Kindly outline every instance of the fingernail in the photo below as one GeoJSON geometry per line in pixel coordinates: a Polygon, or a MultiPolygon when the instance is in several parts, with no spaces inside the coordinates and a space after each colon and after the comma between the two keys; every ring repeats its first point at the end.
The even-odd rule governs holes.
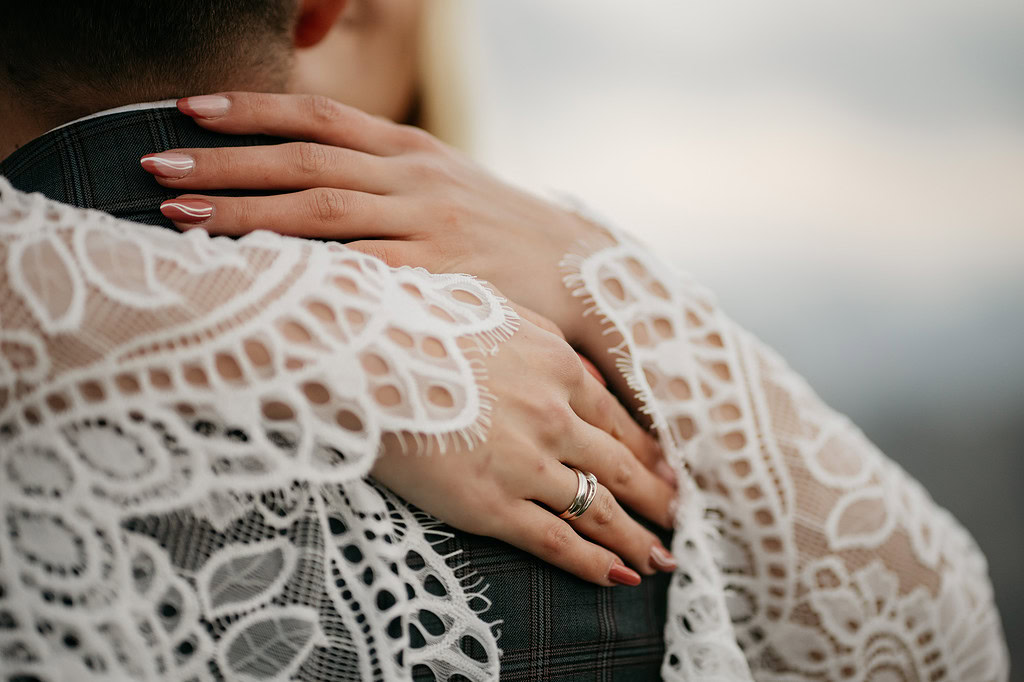
{"type": "Polygon", "coordinates": [[[189,115],[201,118],[216,118],[225,115],[230,107],[230,100],[226,97],[219,95],[203,95],[184,98],[178,101],[178,106],[180,110],[189,115]]]}
{"type": "Polygon", "coordinates": [[[641,578],[638,573],[620,563],[615,563],[609,570],[608,577],[610,581],[620,584],[631,586],[639,585],[641,578]]]}
{"type": "Polygon", "coordinates": [[[677,563],[674,557],[664,548],[658,545],[652,545],[650,552],[650,562],[653,567],[664,572],[671,572],[675,570],[677,563]]]}
{"type": "Polygon", "coordinates": [[[673,486],[677,486],[678,482],[678,478],[676,474],[669,464],[665,460],[661,459],[656,462],[654,468],[654,472],[660,477],[673,486]]]}
{"type": "Polygon", "coordinates": [[[165,152],[141,157],[140,163],[145,170],[159,177],[179,179],[186,176],[193,170],[195,163],[193,158],[184,154],[173,152],[165,152]]]}
{"type": "Polygon", "coordinates": [[[162,214],[169,219],[176,222],[199,223],[208,219],[214,214],[214,207],[210,202],[196,199],[175,199],[163,202],[160,207],[162,214]]]}

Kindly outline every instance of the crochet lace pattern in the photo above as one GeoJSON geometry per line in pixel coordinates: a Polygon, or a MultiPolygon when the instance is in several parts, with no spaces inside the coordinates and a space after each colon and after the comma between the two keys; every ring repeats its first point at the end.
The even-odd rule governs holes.
{"type": "MultiPolygon", "coordinates": [[[[17,192],[0,178],[0,661],[5,675],[35,675],[43,679],[234,680],[398,680],[423,664],[439,679],[497,680],[500,662],[499,633],[480,616],[489,606],[482,583],[454,556],[438,555],[439,524],[366,477],[383,442],[391,438],[414,456],[426,447],[485,440],[492,399],[484,388],[479,353],[499,352],[518,318],[487,285],[470,277],[390,267],[341,245],[291,239],[259,231],[236,241],[131,224],[17,192]]],[[[675,680],[1005,680],[1008,663],[984,559],[966,532],[844,418],[828,409],[780,359],[723,315],[707,292],[619,233],[608,242],[566,259],[567,282],[624,340],[614,351],[682,479],[674,552],[680,561],[670,589],[663,676],[675,680]]]]}

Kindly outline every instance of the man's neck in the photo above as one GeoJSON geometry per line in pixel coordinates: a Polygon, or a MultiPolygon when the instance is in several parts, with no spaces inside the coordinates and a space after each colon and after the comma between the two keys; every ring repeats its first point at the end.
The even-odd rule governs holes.
{"type": "Polygon", "coordinates": [[[13,99],[0,93],[0,140],[0,160],[4,159],[27,142],[43,134],[48,130],[67,121],[47,121],[45,116],[32,115],[22,107],[16,105],[13,99]]]}

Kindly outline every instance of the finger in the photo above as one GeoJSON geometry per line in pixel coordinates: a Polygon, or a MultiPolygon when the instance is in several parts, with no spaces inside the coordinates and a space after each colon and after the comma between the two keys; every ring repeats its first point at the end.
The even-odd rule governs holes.
{"type": "Polygon", "coordinates": [[[508,508],[508,517],[514,520],[516,531],[506,537],[498,538],[536,556],[542,560],[589,582],[604,586],[620,584],[635,586],[642,580],[637,573],[626,567],[614,553],[581,537],[569,524],[530,501],[521,500],[508,508]]]}
{"type": "Polygon", "coordinates": [[[520,317],[524,319],[545,331],[554,335],[565,341],[565,337],[560,328],[554,322],[530,309],[514,303],[510,301],[509,303],[520,317]]]}
{"type": "MultiPolygon", "coordinates": [[[[559,327],[547,318],[531,310],[515,304],[511,304],[520,316],[545,330],[558,336],[563,340],[567,339],[559,327]]],[[[603,386],[607,386],[607,382],[596,366],[585,356],[577,351],[577,354],[584,368],[588,372],[603,386]]]]}
{"type": "Polygon", "coordinates": [[[333,189],[320,188],[295,193],[272,196],[228,197],[185,195],[163,202],[161,212],[181,229],[203,227],[212,234],[236,236],[260,229],[265,229],[286,235],[329,240],[338,240],[385,235],[387,224],[381,219],[387,209],[381,205],[388,199],[371,194],[333,189]]]}
{"type": "Polygon", "coordinates": [[[609,342],[614,346],[617,342],[618,332],[615,327],[609,327],[596,315],[587,315],[581,319],[582,326],[577,335],[581,343],[580,349],[598,368],[608,382],[611,392],[618,396],[623,404],[634,417],[635,421],[645,427],[651,425],[651,417],[643,411],[644,403],[637,395],[636,390],[630,386],[626,375],[617,363],[618,355],[607,351],[609,342]]]}
{"type": "MultiPolygon", "coordinates": [[[[672,570],[676,565],[657,537],[626,513],[609,490],[599,482],[596,492],[590,505],[578,518],[568,521],[572,527],[598,544],[613,551],[625,560],[628,564],[648,576],[658,570],[672,570]],[[664,557],[668,557],[668,565],[663,562],[664,557]]],[[[573,501],[579,488],[579,478],[573,470],[565,466],[554,466],[549,469],[550,473],[537,477],[538,491],[535,499],[549,507],[556,515],[566,510],[573,501]]]]}
{"type": "Polygon", "coordinates": [[[677,483],[676,476],[665,460],[663,451],[655,438],[635,422],[628,412],[608,390],[589,373],[585,373],[583,382],[571,398],[570,403],[577,415],[587,422],[607,433],[620,442],[648,469],[673,486],[677,483]]]}
{"type": "Polygon", "coordinates": [[[578,353],[580,359],[584,367],[603,387],[607,387],[607,382],[596,366],[585,356],[581,353],[578,353]]]}
{"type": "Polygon", "coordinates": [[[578,422],[565,442],[570,445],[564,448],[559,456],[563,463],[592,473],[614,494],[615,498],[644,517],[666,528],[671,528],[674,520],[673,507],[677,492],[674,487],[642,465],[625,446],[600,429],[583,422],[578,422]]]}
{"type": "Polygon", "coordinates": [[[382,158],[344,148],[309,142],[294,142],[275,145],[202,149],[176,149],[142,157],[141,164],[162,185],[175,188],[201,190],[232,189],[267,190],[301,190],[319,187],[327,187],[382,194],[388,193],[393,187],[382,158]]]}
{"type": "Polygon", "coordinates": [[[423,261],[423,244],[419,242],[396,240],[359,240],[346,243],[347,247],[378,259],[387,265],[395,268],[403,266],[427,266],[423,261]]]}
{"type": "Polygon", "coordinates": [[[242,92],[227,92],[214,95],[185,98],[177,101],[178,108],[205,128],[231,134],[261,134],[338,146],[377,155],[392,155],[400,153],[407,148],[403,143],[404,127],[322,96],[242,92]]]}

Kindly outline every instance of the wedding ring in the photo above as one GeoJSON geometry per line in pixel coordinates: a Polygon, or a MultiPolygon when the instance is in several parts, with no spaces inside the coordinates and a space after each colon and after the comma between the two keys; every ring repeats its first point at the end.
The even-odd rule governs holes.
{"type": "Polygon", "coordinates": [[[571,467],[573,471],[577,474],[578,482],[578,488],[574,499],[567,509],[558,515],[561,518],[570,521],[579,518],[589,507],[593,501],[596,495],[598,482],[595,475],[591,473],[585,473],[575,467],[571,467]]]}

